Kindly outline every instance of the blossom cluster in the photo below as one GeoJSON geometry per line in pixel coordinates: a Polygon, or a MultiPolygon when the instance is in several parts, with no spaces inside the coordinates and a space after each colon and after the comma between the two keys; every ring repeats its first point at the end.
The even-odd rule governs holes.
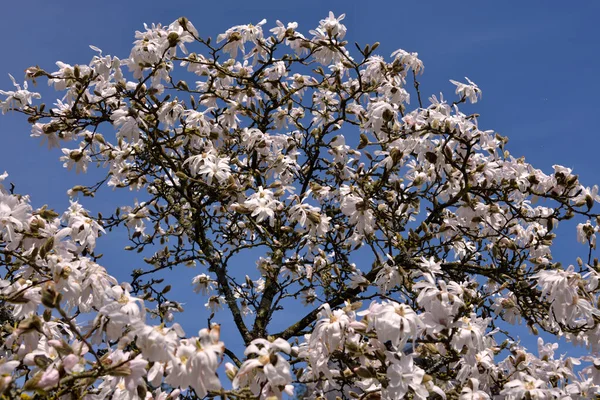
{"type": "Polygon", "coordinates": [[[441,94],[424,101],[417,78],[425,69],[417,53],[397,49],[387,58],[375,53],[380,43],[348,49],[343,15],[330,14],[304,36],[296,23],[278,22],[267,32],[266,21],[232,27],[211,42],[184,17],[168,25],[144,25],[126,58],[107,55],[95,46],[91,62],[72,66],[59,61],[53,73],[36,66],[25,71],[28,82],[44,79],[62,95],[50,109],[34,101],[41,97],[13,79],[14,91],[1,91],[0,109],[27,114],[32,136],[61,149],[60,160],[66,169],[84,173],[95,164],[106,176],[95,185],[77,185],[68,191],[72,205],[61,215],[46,207],[34,209],[28,197],[0,187],[0,311],[7,316],[1,328],[0,394],[13,398],[33,392],[54,398],[174,400],[210,397],[280,399],[300,389],[307,399],[341,398],[582,399],[600,395],[600,264],[593,257],[600,218],[592,209],[600,199],[597,187],[585,187],[571,169],[557,165],[545,172],[506,151],[507,138],[478,126],[477,114],[465,112],[481,98],[481,90],[473,81],[453,82],[458,99],[450,104],[441,94]],[[188,337],[175,319],[185,309],[158,273],[184,266],[199,269],[188,288],[206,299],[208,326],[188,337]],[[133,270],[131,281],[120,283],[98,263],[100,238],[119,228],[128,232],[127,250],[143,253],[147,268],[133,270]],[[576,218],[576,234],[586,256],[565,268],[552,257],[557,226],[576,218]],[[137,190],[142,201],[119,205],[111,215],[95,217],[83,207],[86,197],[104,193],[104,188],[137,190]],[[533,336],[541,331],[585,349],[581,358],[557,354],[558,346],[539,339],[536,356],[510,334],[516,324],[525,324],[533,336]],[[224,308],[230,313],[245,350],[239,356],[221,341],[218,320],[224,308]],[[291,306],[304,311],[287,328],[275,323],[291,306]]]}

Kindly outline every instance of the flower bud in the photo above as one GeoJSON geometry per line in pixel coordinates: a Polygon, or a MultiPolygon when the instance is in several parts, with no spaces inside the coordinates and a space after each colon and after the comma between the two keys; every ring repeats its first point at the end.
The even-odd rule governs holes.
{"type": "Polygon", "coordinates": [[[175,47],[179,41],[179,37],[178,33],[174,32],[170,32],[168,36],[167,37],[170,47],[175,47]]]}
{"type": "Polygon", "coordinates": [[[43,286],[41,294],[41,300],[42,304],[49,308],[55,308],[59,306],[62,295],[56,291],[55,286],[53,282],[48,282],[43,286]]]}
{"type": "Polygon", "coordinates": [[[233,381],[236,375],[238,370],[235,366],[230,363],[227,363],[225,367],[226,376],[232,381],[233,381]]]}

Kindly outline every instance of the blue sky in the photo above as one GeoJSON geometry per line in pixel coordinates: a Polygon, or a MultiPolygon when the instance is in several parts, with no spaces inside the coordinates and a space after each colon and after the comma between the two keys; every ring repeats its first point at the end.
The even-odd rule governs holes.
{"type": "MultiPolygon", "coordinates": [[[[600,124],[594,118],[599,115],[597,98],[600,88],[598,43],[600,38],[600,2],[588,1],[449,1],[252,1],[112,1],[90,2],[66,0],[52,2],[40,0],[18,1],[3,1],[0,22],[3,56],[0,65],[0,88],[10,90],[9,72],[21,81],[27,67],[36,64],[51,72],[57,59],[71,64],[88,62],[93,55],[88,45],[100,47],[106,53],[127,58],[135,30],[143,29],[143,23],[161,22],[166,25],[182,15],[190,19],[203,37],[215,37],[231,26],[267,19],[269,29],[278,19],[284,22],[297,21],[302,32],[307,34],[331,9],[335,14],[346,13],[347,41],[364,44],[382,42],[376,53],[386,56],[398,48],[418,52],[425,64],[421,90],[425,97],[443,91],[451,99],[454,88],[449,79],[462,80],[465,75],[476,82],[483,91],[483,100],[470,109],[480,114],[480,128],[493,129],[510,138],[508,149],[516,156],[524,156],[538,168],[548,172],[553,164],[561,164],[574,169],[588,186],[599,182],[596,152],[600,144],[600,124]]],[[[60,211],[68,205],[67,190],[75,184],[92,182],[91,178],[66,172],[58,160],[59,151],[50,152],[30,137],[26,120],[17,114],[0,117],[0,172],[7,171],[18,192],[31,194],[34,205],[48,204],[60,211]]],[[[102,261],[111,273],[125,279],[133,268],[141,266],[138,258],[120,251],[124,234],[111,234],[99,241],[107,256],[102,261]]],[[[565,265],[571,263],[586,249],[576,244],[574,228],[559,230],[564,236],[555,252],[565,265]]],[[[105,211],[115,208],[108,195],[94,200],[83,199],[84,206],[93,211],[105,211]]],[[[168,276],[187,287],[190,277],[203,271],[181,271],[168,276]]],[[[205,316],[186,320],[185,325],[192,331],[205,324],[205,316]]],[[[57,97],[41,81],[39,88],[49,105],[57,97]]],[[[204,301],[186,294],[182,298],[190,308],[201,307],[204,301]]]]}

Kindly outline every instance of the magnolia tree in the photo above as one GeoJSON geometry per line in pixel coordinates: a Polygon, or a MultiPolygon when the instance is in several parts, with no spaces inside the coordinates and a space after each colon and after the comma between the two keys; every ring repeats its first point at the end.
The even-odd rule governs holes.
{"type": "Polygon", "coordinates": [[[476,103],[482,92],[473,82],[455,82],[457,98],[452,102],[433,96],[423,103],[416,78],[424,69],[416,54],[397,49],[388,59],[375,54],[378,45],[348,46],[342,17],[331,14],[305,36],[294,22],[263,29],[264,24],[234,26],[213,40],[202,38],[188,20],[182,17],[168,26],[154,25],[136,33],[133,49],[126,59],[106,55],[99,49],[89,64],[69,65],[58,61],[55,72],[32,66],[26,72],[26,81],[47,80],[62,96],[51,108],[37,102],[40,95],[15,82],[13,91],[2,91],[1,109],[27,115],[33,136],[62,149],[64,167],[85,173],[90,163],[105,170],[101,182],[71,188],[71,206],[62,214],[45,207],[33,209],[28,198],[0,185],[1,306],[5,309],[0,352],[0,390],[4,398],[69,399],[276,399],[294,396],[310,399],[356,398],[361,399],[584,399],[600,394],[600,355],[599,264],[593,257],[599,220],[591,207],[600,199],[595,188],[584,187],[570,169],[556,165],[549,175],[505,151],[506,138],[477,126],[477,114],[463,114],[464,103],[476,103]],[[95,248],[98,237],[122,227],[130,234],[127,249],[146,254],[147,268],[132,270],[131,281],[120,283],[101,266],[95,248]],[[208,310],[188,310],[178,318],[194,315],[209,322],[194,336],[185,333],[174,317],[182,308],[157,272],[187,267],[199,270],[190,286],[207,299],[208,310]],[[566,268],[552,258],[556,224],[575,217],[583,256],[566,268]],[[138,191],[141,201],[119,205],[111,216],[94,216],[84,208],[85,199],[106,187],[138,191]],[[541,340],[532,352],[513,337],[518,323],[536,337],[541,330],[585,350],[580,358],[556,354],[558,345],[541,340]],[[217,321],[229,312],[240,336],[239,343],[223,343],[217,321]],[[280,309],[292,310],[299,318],[282,327],[280,309]]]}

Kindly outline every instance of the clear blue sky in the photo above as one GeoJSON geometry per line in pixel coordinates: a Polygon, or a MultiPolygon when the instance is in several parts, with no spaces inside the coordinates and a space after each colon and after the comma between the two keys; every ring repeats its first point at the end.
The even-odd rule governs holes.
{"type": "MultiPolygon", "coordinates": [[[[18,1],[3,1],[0,22],[3,56],[0,65],[0,88],[10,90],[9,72],[21,81],[26,68],[36,64],[52,72],[57,59],[71,64],[88,62],[94,53],[87,46],[91,44],[122,58],[128,57],[135,30],[143,29],[143,22],[168,24],[183,14],[190,19],[203,37],[215,37],[233,25],[268,20],[267,27],[272,27],[277,19],[286,22],[297,21],[305,34],[332,10],[336,15],[346,12],[347,40],[363,44],[381,42],[378,53],[387,57],[396,48],[418,52],[425,64],[425,74],[421,77],[422,93],[427,96],[443,91],[450,98],[454,88],[447,80],[468,77],[477,83],[483,92],[483,99],[471,109],[481,115],[480,126],[484,129],[493,129],[510,138],[509,149],[516,156],[524,155],[534,165],[547,172],[554,163],[574,168],[586,184],[600,183],[597,153],[600,143],[600,125],[597,120],[600,86],[598,45],[600,41],[600,3],[595,1],[433,1],[237,1],[154,1],[107,0],[95,2],[67,0],[56,1],[38,0],[18,1]]],[[[91,183],[90,178],[65,172],[58,160],[59,151],[50,152],[29,137],[29,127],[21,115],[0,116],[0,173],[7,170],[19,193],[30,193],[35,206],[47,204],[61,211],[69,204],[65,192],[76,183],[91,183]]],[[[107,255],[102,261],[111,273],[124,280],[133,268],[140,267],[138,258],[121,252],[123,235],[111,234],[99,241],[107,255]]],[[[583,255],[584,248],[576,245],[574,229],[559,231],[566,235],[556,252],[565,264],[573,263],[576,256],[583,255]]],[[[83,199],[84,206],[94,211],[106,211],[114,208],[108,197],[93,200],[83,199]]],[[[169,275],[191,291],[190,277],[203,271],[195,270],[169,275]]],[[[206,323],[205,316],[185,320],[189,333],[206,323]]],[[[190,309],[205,302],[197,297],[181,294],[190,309]]],[[[53,102],[52,92],[41,81],[39,89],[49,105],[53,102]]]]}

